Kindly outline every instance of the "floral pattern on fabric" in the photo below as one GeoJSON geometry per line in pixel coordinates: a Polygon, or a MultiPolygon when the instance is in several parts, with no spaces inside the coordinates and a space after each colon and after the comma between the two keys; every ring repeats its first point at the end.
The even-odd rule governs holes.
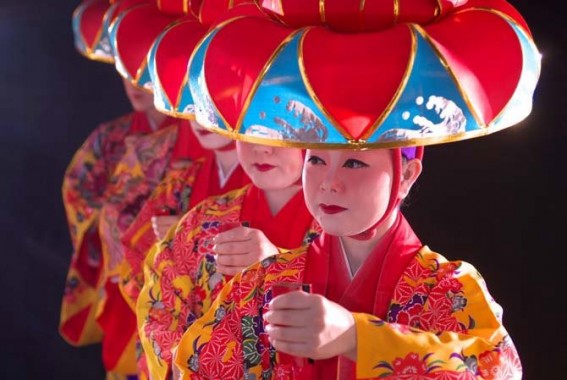
{"type": "Polygon", "coordinates": [[[73,253],[65,285],[60,322],[60,330],[63,337],[70,343],[76,345],[83,345],[99,341],[102,336],[94,320],[97,304],[100,299],[98,288],[102,266],[102,257],[98,227],[99,214],[111,176],[126,150],[124,140],[130,133],[133,114],[128,114],[112,121],[99,125],[88,137],[74,155],[65,173],[62,188],[62,196],[73,247],[73,253]]]}
{"type": "MultiPolygon", "coordinates": [[[[353,313],[357,330],[358,342],[357,378],[383,379],[521,379],[521,366],[517,352],[500,319],[501,309],[487,291],[483,279],[471,265],[463,262],[451,262],[424,246],[408,266],[399,281],[390,305],[386,322],[370,314],[353,313]]],[[[175,363],[182,372],[182,379],[206,379],[229,373],[235,376],[222,375],[222,379],[293,379],[292,374],[279,364],[268,341],[261,338],[264,333],[262,314],[271,299],[271,284],[275,281],[303,281],[306,254],[299,252],[282,253],[270,261],[257,264],[237,275],[221,291],[211,309],[185,332],[177,349],[175,363]],[[233,353],[243,351],[242,356],[235,358],[233,353]],[[216,314],[222,309],[222,319],[216,314]]]]}
{"type": "Polygon", "coordinates": [[[205,158],[200,158],[193,161],[189,161],[181,167],[170,167],[167,171],[164,178],[145,202],[133,222],[124,233],[122,240],[124,247],[124,259],[121,270],[121,291],[133,309],[143,284],[143,262],[147,253],[156,240],[151,224],[151,218],[158,213],[167,213],[167,215],[182,215],[187,212],[194,182],[205,158]]]}
{"type": "MultiPolygon", "coordinates": [[[[164,378],[170,369],[172,357],[171,351],[177,344],[183,333],[194,320],[205,312],[229,278],[216,272],[212,253],[213,239],[222,229],[223,224],[231,224],[239,222],[243,201],[250,185],[230,192],[220,196],[210,197],[196,206],[181,220],[176,229],[170,231],[167,237],[153,247],[145,262],[145,282],[137,304],[138,324],[140,336],[146,352],[148,364],[153,378],[164,378]]],[[[310,242],[320,231],[314,222],[312,227],[305,235],[304,243],[310,242]]],[[[221,307],[214,318],[222,319],[225,312],[221,307]]],[[[231,352],[231,356],[237,360],[239,351],[231,352]]],[[[230,374],[237,370],[232,367],[230,374]]],[[[215,355],[212,351],[206,355],[215,355]]]]}
{"type": "Polygon", "coordinates": [[[111,179],[109,188],[106,195],[106,201],[101,210],[99,230],[102,242],[105,267],[108,277],[118,274],[119,267],[124,257],[123,247],[121,241],[122,235],[133,221],[145,201],[161,180],[165,172],[177,134],[177,124],[152,133],[138,136],[129,136],[126,140],[126,152],[118,165],[111,179]]]}

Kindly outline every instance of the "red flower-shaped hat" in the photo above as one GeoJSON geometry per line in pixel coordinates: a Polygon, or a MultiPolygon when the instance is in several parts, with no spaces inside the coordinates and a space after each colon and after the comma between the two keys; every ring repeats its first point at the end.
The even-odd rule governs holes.
{"type": "Polygon", "coordinates": [[[108,0],[83,0],[73,12],[72,23],[75,47],[80,53],[89,59],[106,63],[113,63],[114,61],[110,44],[104,23],[104,17],[111,4],[108,0]]]}
{"type": "Polygon", "coordinates": [[[160,5],[160,11],[172,14],[187,14],[170,25],[157,37],[149,54],[148,59],[149,74],[154,88],[154,102],[157,109],[162,112],[172,116],[190,119],[194,118],[194,103],[189,88],[187,78],[187,67],[191,56],[197,45],[207,32],[212,22],[222,16],[227,10],[235,5],[239,4],[239,0],[233,1],[226,0],[220,1],[212,1],[204,3],[190,2],[179,0],[161,0],[160,5]]]}
{"type": "MultiPolygon", "coordinates": [[[[385,148],[450,142],[484,135],[516,124],[529,115],[534,91],[540,74],[540,56],[527,25],[517,10],[504,0],[419,0],[401,0],[393,2],[348,0],[264,0],[252,15],[247,7],[235,7],[213,26],[193,54],[188,70],[191,93],[194,99],[197,120],[207,128],[236,139],[272,145],[311,148],[385,148]]],[[[206,8],[208,1],[203,0],[201,6],[206,8]]]]}
{"type": "MultiPolygon", "coordinates": [[[[126,6],[121,10],[114,10],[114,19],[111,23],[109,29],[110,40],[113,51],[116,69],[126,79],[136,86],[151,91],[152,85],[147,64],[147,57],[150,50],[159,33],[163,31],[166,26],[178,19],[180,15],[163,11],[156,5],[156,0],[150,1],[132,0],[138,4],[131,6],[126,6]]],[[[121,0],[125,2],[131,0],[121,0]]]]}

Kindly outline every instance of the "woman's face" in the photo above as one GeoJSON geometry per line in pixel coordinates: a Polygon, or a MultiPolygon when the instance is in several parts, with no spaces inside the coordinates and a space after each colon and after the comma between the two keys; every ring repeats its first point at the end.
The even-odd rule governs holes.
{"type": "Polygon", "coordinates": [[[233,142],[233,140],[218,134],[210,131],[201,126],[200,124],[191,119],[190,124],[193,132],[197,138],[201,146],[205,149],[212,150],[216,150],[224,147],[233,142]]]}
{"type": "Polygon", "coordinates": [[[320,224],[325,232],[337,236],[345,236],[356,235],[372,227],[383,215],[386,211],[389,203],[393,177],[393,167],[391,151],[386,149],[375,149],[364,151],[334,150],[307,150],[306,160],[303,172],[303,186],[306,203],[310,212],[320,224]]]}
{"type": "Polygon", "coordinates": [[[125,91],[133,109],[139,112],[146,112],[155,109],[154,104],[154,98],[153,94],[139,88],[130,83],[128,80],[123,78],[122,80],[125,91]]]}
{"type": "Polygon", "coordinates": [[[236,146],[239,161],[242,167],[256,187],[265,190],[274,190],[286,188],[295,184],[300,180],[303,166],[303,157],[301,149],[293,148],[282,148],[248,143],[237,141],[236,146]]]}

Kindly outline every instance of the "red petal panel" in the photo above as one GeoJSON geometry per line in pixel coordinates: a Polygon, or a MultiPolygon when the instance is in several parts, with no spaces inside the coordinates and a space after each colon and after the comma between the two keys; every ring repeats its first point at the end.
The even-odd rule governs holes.
{"type": "Polygon", "coordinates": [[[166,14],[177,16],[182,16],[188,12],[188,0],[157,0],[157,4],[160,11],[166,14]],[[187,12],[185,11],[187,8],[187,12]]]}
{"type": "Polygon", "coordinates": [[[104,14],[109,7],[107,0],[99,0],[94,2],[84,10],[80,23],[81,33],[89,49],[93,48],[97,38],[102,31],[102,22],[104,14]]]}
{"type": "Polygon", "coordinates": [[[323,28],[316,28],[307,33],[302,51],[307,78],[323,106],[352,139],[357,139],[367,131],[386,109],[402,82],[411,56],[412,42],[411,32],[407,26],[402,25],[379,33],[357,34],[348,35],[333,33],[323,28]]]}
{"type": "Polygon", "coordinates": [[[176,106],[179,99],[180,89],[186,77],[187,71],[187,66],[193,49],[207,30],[192,16],[186,16],[183,22],[170,29],[162,39],[158,47],[155,60],[156,66],[156,70],[162,86],[169,100],[176,106]]]}
{"type": "Polygon", "coordinates": [[[232,127],[236,127],[238,118],[253,87],[266,63],[280,44],[293,30],[282,27],[269,20],[253,18],[245,18],[227,25],[218,32],[206,53],[205,68],[207,86],[213,100],[226,120],[232,127]]]}
{"type": "Polygon", "coordinates": [[[425,28],[437,47],[448,63],[458,82],[464,89],[482,122],[486,124],[492,121],[506,105],[515,91],[521,74],[523,61],[521,46],[509,24],[497,15],[484,11],[467,11],[456,14],[425,28]]]}
{"type": "Polygon", "coordinates": [[[132,9],[122,20],[117,33],[117,45],[120,57],[126,69],[133,78],[136,77],[138,69],[142,66],[155,39],[162,30],[175,19],[173,17],[164,15],[158,11],[157,7],[151,6],[143,6],[143,7],[132,9]]]}

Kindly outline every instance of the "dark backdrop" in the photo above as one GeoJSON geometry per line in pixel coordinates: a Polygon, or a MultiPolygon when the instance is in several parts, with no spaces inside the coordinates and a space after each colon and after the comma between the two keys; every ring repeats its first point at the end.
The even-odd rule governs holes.
{"type": "MultiPolygon", "coordinates": [[[[0,271],[0,377],[7,379],[103,379],[99,347],[73,348],[60,339],[57,330],[60,302],[71,250],[60,194],[63,173],[74,152],[98,123],[117,116],[129,110],[118,75],[112,66],[87,60],[73,49],[70,17],[76,1],[54,0],[50,1],[0,0],[0,15],[0,233],[2,244],[0,271]]],[[[559,12],[534,1],[514,1],[530,25],[543,57],[542,76],[536,92],[534,109],[530,117],[516,127],[479,139],[432,147],[426,150],[425,171],[413,193],[411,205],[406,214],[425,243],[450,258],[459,258],[472,262],[485,277],[492,294],[504,308],[504,321],[520,352],[527,379],[561,379],[567,376],[566,344],[562,338],[566,316],[561,287],[565,273],[562,265],[565,204],[565,137],[564,126],[567,90],[565,70],[567,37],[559,12]]]]}

